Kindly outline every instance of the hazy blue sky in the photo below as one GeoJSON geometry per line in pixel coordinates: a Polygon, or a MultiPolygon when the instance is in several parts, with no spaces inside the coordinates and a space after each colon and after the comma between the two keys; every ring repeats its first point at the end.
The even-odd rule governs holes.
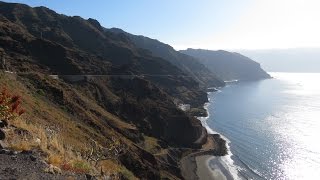
{"type": "Polygon", "coordinates": [[[113,27],[117,27],[134,34],[144,35],[154,38],[171,45],[177,49],[183,49],[188,47],[212,49],[258,49],[281,48],[308,47],[320,47],[320,26],[319,22],[320,16],[320,0],[126,0],[93,0],[89,1],[83,0],[69,0],[65,1],[59,0],[7,0],[7,2],[14,2],[25,3],[32,6],[46,6],[60,13],[68,15],[79,15],[85,18],[91,17],[98,20],[102,25],[108,28],[113,27]]]}

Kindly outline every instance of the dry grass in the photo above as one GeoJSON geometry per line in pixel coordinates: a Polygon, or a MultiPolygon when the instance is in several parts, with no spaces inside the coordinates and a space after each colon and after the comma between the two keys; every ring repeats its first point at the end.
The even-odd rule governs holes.
{"type": "Polygon", "coordinates": [[[10,145],[10,148],[17,151],[28,151],[32,149],[33,147],[34,146],[30,145],[30,143],[23,141],[19,141],[21,142],[15,143],[10,145]]]}
{"type": "Polygon", "coordinates": [[[100,161],[98,164],[98,165],[100,168],[100,169],[103,173],[111,175],[111,174],[115,174],[119,172],[121,168],[120,167],[115,161],[111,160],[103,160],[104,161],[100,161]]]}
{"type": "Polygon", "coordinates": [[[36,131],[36,128],[32,127],[34,126],[29,125],[24,121],[19,118],[18,118],[11,122],[11,124],[15,127],[7,128],[6,131],[7,135],[6,140],[7,143],[11,149],[18,151],[23,151],[23,150],[27,151],[32,149],[38,146],[32,135],[32,131],[36,131]]]}
{"type": "Polygon", "coordinates": [[[64,170],[71,171],[78,173],[89,173],[93,167],[91,167],[90,163],[86,161],[69,147],[67,147],[62,138],[59,134],[55,133],[48,133],[49,129],[29,123],[20,118],[12,122],[13,127],[8,129],[8,135],[7,142],[10,148],[17,151],[30,150],[34,149],[38,149],[43,152],[46,156],[45,158],[48,163],[61,168],[64,170]],[[20,134],[16,134],[17,130],[28,133],[22,136],[20,134]]]}
{"type": "Polygon", "coordinates": [[[138,178],[130,171],[124,167],[122,166],[120,170],[120,173],[126,178],[124,179],[134,180],[138,180],[138,178]]]}
{"type": "Polygon", "coordinates": [[[161,149],[161,147],[158,143],[158,140],[155,138],[147,136],[144,136],[144,149],[149,152],[154,154],[158,153],[161,149]]]}
{"type": "Polygon", "coordinates": [[[117,162],[113,160],[109,159],[110,160],[103,160],[98,163],[98,165],[100,168],[101,175],[102,174],[110,176],[108,177],[113,177],[113,179],[120,179],[119,177],[119,173],[120,173],[126,178],[124,179],[134,180],[138,180],[133,173],[117,162]]]}
{"type": "Polygon", "coordinates": [[[29,123],[27,123],[23,118],[19,118],[11,122],[13,127],[8,129],[8,136],[7,141],[11,149],[18,151],[37,149],[43,152],[46,156],[45,158],[48,164],[51,164],[62,169],[66,171],[71,171],[75,173],[85,173],[102,174],[114,176],[118,176],[120,173],[124,173],[131,177],[134,177],[132,173],[124,168],[125,167],[120,166],[116,160],[98,160],[93,162],[93,160],[88,160],[88,158],[81,155],[81,153],[75,151],[69,146],[65,142],[63,137],[56,133],[48,133],[48,127],[47,129],[42,126],[29,123]],[[19,130],[26,133],[22,135],[14,134],[19,130]]]}
{"type": "Polygon", "coordinates": [[[77,173],[88,173],[92,171],[92,166],[87,162],[83,160],[71,160],[73,161],[66,162],[62,165],[62,169],[67,171],[71,171],[77,173]]]}
{"type": "Polygon", "coordinates": [[[49,154],[48,160],[47,160],[49,164],[51,164],[57,166],[61,166],[63,162],[63,157],[61,155],[51,154],[50,156],[49,154]]]}
{"type": "MultiPolygon", "coordinates": [[[[106,141],[106,137],[117,137],[114,131],[104,131],[103,133],[94,128],[84,124],[66,111],[62,109],[60,105],[57,105],[47,100],[45,96],[40,96],[32,86],[27,88],[24,84],[20,83],[15,75],[5,74],[0,72],[0,85],[6,85],[8,89],[23,96],[22,105],[26,108],[26,112],[23,116],[16,119],[10,123],[11,127],[7,129],[7,144],[13,149],[19,151],[36,149],[41,151],[48,163],[61,168],[62,170],[73,171],[77,173],[101,173],[101,168],[106,173],[116,174],[122,172],[134,177],[131,172],[120,166],[116,161],[112,160],[101,163],[93,162],[86,156],[93,148],[90,142],[93,138],[100,146],[107,147],[106,141]]],[[[87,104],[93,104],[92,108],[96,109],[100,113],[102,117],[107,117],[108,121],[118,127],[129,129],[134,129],[135,127],[122,121],[113,115],[104,110],[89,99],[79,93],[79,98],[87,104]]],[[[101,127],[107,126],[97,116],[83,109],[85,116],[101,127]]]]}

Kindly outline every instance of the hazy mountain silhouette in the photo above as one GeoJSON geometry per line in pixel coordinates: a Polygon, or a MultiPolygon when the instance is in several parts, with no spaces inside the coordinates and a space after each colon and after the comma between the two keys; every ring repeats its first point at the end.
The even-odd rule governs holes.
{"type": "Polygon", "coordinates": [[[216,51],[197,49],[188,49],[179,51],[186,54],[197,58],[205,65],[214,73],[220,78],[226,81],[231,80],[255,80],[262,79],[271,77],[262,69],[261,70],[260,64],[247,57],[244,56],[238,53],[234,53],[226,51],[221,51],[223,50],[216,51]]]}

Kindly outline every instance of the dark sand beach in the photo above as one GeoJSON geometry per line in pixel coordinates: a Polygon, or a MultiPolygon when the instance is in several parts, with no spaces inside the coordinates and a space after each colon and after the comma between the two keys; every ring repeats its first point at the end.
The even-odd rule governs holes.
{"type": "Polygon", "coordinates": [[[183,158],[180,163],[182,175],[185,179],[190,180],[200,179],[203,180],[229,180],[234,178],[229,171],[223,165],[221,161],[220,156],[226,155],[227,151],[225,141],[218,135],[210,135],[208,138],[208,142],[204,145],[202,150],[198,152],[192,153],[183,158]]]}
{"type": "Polygon", "coordinates": [[[233,179],[232,175],[231,174],[224,166],[221,161],[221,158],[219,157],[212,156],[208,155],[204,155],[202,156],[197,156],[196,159],[195,157],[197,166],[196,173],[199,179],[204,180],[213,180],[211,179],[220,180],[229,180],[233,179]]]}

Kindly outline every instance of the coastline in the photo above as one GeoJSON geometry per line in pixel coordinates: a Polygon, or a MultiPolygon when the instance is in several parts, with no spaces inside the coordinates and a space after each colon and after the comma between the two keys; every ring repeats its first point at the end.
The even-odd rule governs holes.
{"type": "MultiPolygon", "coordinates": [[[[210,129],[206,121],[210,115],[208,110],[208,106],[210,102],[210,98],[208,98],[208,103],[204,104],[204,108],[207,113],[207,117],[197,117],[201,122],[203,127],[207,130],[208,134],[207,143],[202,146],[201,150],[190,154],[181,159],[180,163],[181,171],[182,176],[186,179],[189,180],[199,179],[204,180],[213,180],[211,179],[220,180],[225,180],[234,179],[234,178],[230,170],[226,168],[222,161],[221,157],[228,155],[227,141],[219,134],[210,129]]],[[[211,92],[208,92],[208,96],[209,96],[211,92]]]]}
{"type": "Polygon", "coordinates": [[[196,158],[197,168],[197,172],[196,172],[199,179],[204,180],[211,180],[213,179],[218,180],[233,179],[233,178],[230,172],[225,168],[221,162],[221,161],[220,157],[213,157],[209,155],[204,155],[200,156],[197,156],[196,158]]]}
{"type": "Polygon", "coordinates": [[[227,150],[226,141],[218,134],[209,134],[207,142],[202,149],[196,152],[190,154],[181,159],[180,163],[182,175],[185,179],[189,180],[199,179],[203,180],[208,179],[223,180],[228,179],[233,179],[232,173],[222,164],[221,157],[227,155],[227,150]]]}

